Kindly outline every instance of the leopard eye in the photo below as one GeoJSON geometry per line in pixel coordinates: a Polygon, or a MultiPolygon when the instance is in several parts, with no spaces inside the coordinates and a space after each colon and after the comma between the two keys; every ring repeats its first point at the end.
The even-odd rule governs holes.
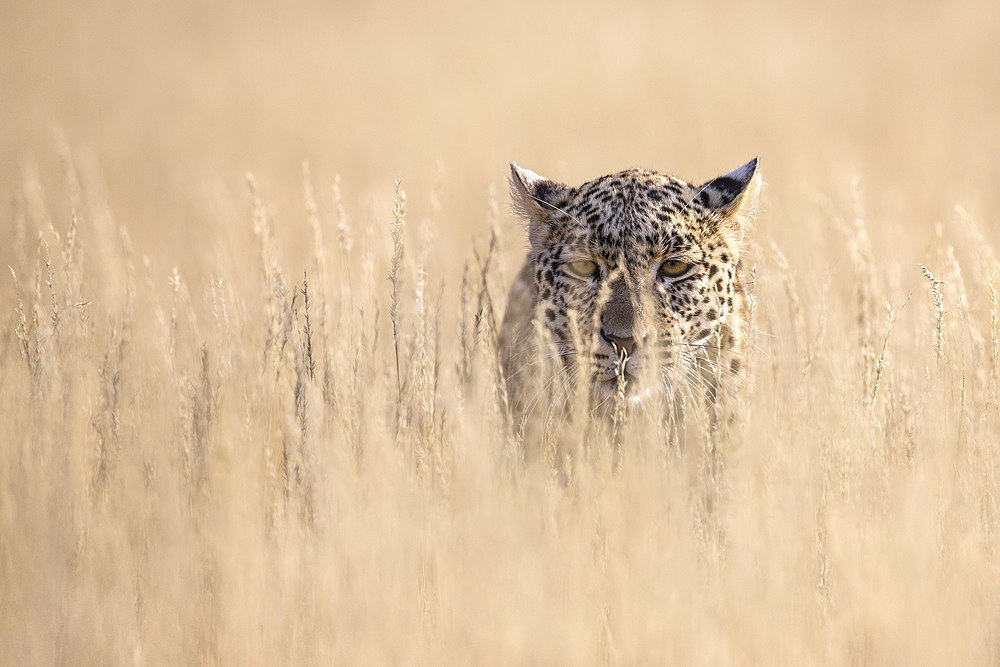
{"type": "Polygon", "coordinates": [[[596,262],[589,260],[579,260],[563,264],[565,271],[573,277],[582,280],[596,279],[600,277],[600,268],[596,262]]]}
{"type": "Polygon", "coordinates": [[[685,276],[693,270],[694,266],[693,264],[679,260],[666,260],[660,264],[657,274],[658,279],[669,279],[674,280],[685,276]]]}

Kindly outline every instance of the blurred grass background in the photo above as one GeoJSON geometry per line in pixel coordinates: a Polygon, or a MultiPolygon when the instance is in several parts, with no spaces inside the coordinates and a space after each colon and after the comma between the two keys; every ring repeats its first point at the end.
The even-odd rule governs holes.
{"type": "Polygon", "coordinates": [[[0,262],[17,273],[0,284],[0,663],[390,664],[417,663],[989,664],[997,662],[1000,510],[1000,329],[996,289],[1000,154],[1000,5],[985,1],[793,3],[524,2],[450,3],[6,2],[0,10],[0,190],[13,204],[0,229],[0,262]],[[700,182],[741,164],[759,154],[766,187],[753,245],[760,308],[746,430],[727,460],[715,512],[704,511],[700,450],[679,451],[654,431],[634,433],[620,472],[610,473],[607,450],[584,441],[568,484],[540,468],[508,466],[512,439],[494,409],[490,345],[478,309],[490,291],[498,307],[525,244],[504,193],[509,160],[572,184],[627,166],[646,166],[700,182]],[[405,391],[400,388],[389,317],[394,182],[401,173],[407,196],[400,341],[405,391]],[[480,266],[494,222],[503,232],[500,265],[480,266]],[[354,250],[337,240],[337,177],[354,250]],[[312,216],[303,181],[313,184],[318,211],[312,216]],[[313,320],[305,319],[307,269],[313,320]]]}
{"type": "MultiPolygon", "coordinates": [[[[396,174],[404,174],[414,206],[425,206],[436,181],[440,183],[446,236],[465,240],[477,227],[488,183],[503,185],[509,160],[548,175],[576,182],[625,166],[647,166],[702,181],[759,153],[769,187],[769,220],[782,236],[798,234],[817,192],[843,192],[858,177],[873,197],[896,196],[899,213],[921,229],[959,200],[978,218],[997,207],[995,189],[975,187],[999,172],[1000,6],[980,0],[952,2],[723,3],[585,2],[257,3],[6,2],[0,33],[0,183],[16,183],[25,156],[34,156],[47,182],[59,183],[52,131],[58,127],[74,149],[90,151],[104,173],[113,209],[137,238],[141,251],[152,249],[165,266],[185,263],[193,236],[213,217],[209,194],[221,188],[242,198],[244,172],[252,171],[288,228],[301,214],[301,161],[309,160],[325,206],[333,176],[340,174],[349,208],[367,213],[373,198],[385,197],[396,174]]],[[[287,232],[288,252],[301,255],[303,239],[287,232]]]]}

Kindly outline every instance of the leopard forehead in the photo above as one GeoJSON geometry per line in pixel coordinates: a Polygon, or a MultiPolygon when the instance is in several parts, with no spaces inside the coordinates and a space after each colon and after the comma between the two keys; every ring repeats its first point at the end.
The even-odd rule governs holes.
{"type": "Polygon", "coordinates": [[[627,258],[635,255],[669,251],[702,244],[709,239],[717,228],[717,216],[706,207],[707,196],[688,183],[670,175],[639,169],[628,169],[589,181],[577,187],[567,189],[552,216],[549,228],[552,242],[573,245],[602,256],[627,258]]]}

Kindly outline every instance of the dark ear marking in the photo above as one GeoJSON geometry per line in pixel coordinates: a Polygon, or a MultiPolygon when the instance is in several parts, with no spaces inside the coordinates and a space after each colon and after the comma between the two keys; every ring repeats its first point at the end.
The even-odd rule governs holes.
{"type": "Polygon", "coordinates": [[[707,194],[707,208],[720,214],[720,230],[728,238],[733,249],[738,250],[756,215],[762,179],[757,171],[758,158],[752,160],[731,172],[705,183],[700,189],[702,195],[707,194]]]}
{"type": "Polygon", "coordinates": [[[554,202],[556,195],[554,184],[550,181],[545,180],[536,184],[532,196],[538,204],[547,210],[557,210],[558,206],[554,202]]]}
{"type": "Polygon", "coordinates": [[[708,195],[704,205],[711,209],[728,213],[741,208],[740,204],[745,194],[750,194],[752,198],[756,199],[756,192],[748,192],[759,188],[759,177],[756,187],[751,187],[756,173],[758,158],[755,157],[747,163],[729,172],[706,183],[699,188],[702,194],[708,195]]]}

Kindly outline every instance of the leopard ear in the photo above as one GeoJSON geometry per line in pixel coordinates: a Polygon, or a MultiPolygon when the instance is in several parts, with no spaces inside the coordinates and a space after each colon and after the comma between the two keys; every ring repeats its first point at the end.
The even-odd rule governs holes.
{"type": "Polygon", "coordinates": [[[515,209],[529,221],[529,240],[534,247],[546,238],[548,231],[548,222],[552,213],[561,209],[568,203],[571,188],[563,184],[545,178],[512,162],[511,166],[510,184],[511,196],[515,209]]]}
{"type": "Polygon", "coordinates": [[[761,177],[757,170],[758,158],[755,158],[738,168],[708,182],[698,188],[699,198],[704,205],[722,215],[724,226],[735,235],[737,241],[741,241],[747,228],[756,216],[761,186],[761,177]]]}

